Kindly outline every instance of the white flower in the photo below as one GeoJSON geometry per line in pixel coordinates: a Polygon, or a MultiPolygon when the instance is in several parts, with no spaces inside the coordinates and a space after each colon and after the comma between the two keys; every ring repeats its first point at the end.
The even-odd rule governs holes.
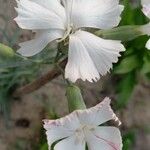
{"type": "Polygon", "coordinates": [[[46,130],[47,137],[49,148],[51,150],[51,147],[54,142],[59,142],[54,146],[54,150],[85,150],[86,144],[87,144],[89,150],[121,150],[122,148],[122,141],[120,132],[118,128],[110,126],[103,126],[102,124],[110,120],[114,119],[117,121],[118,119],[114,113],[110,106],[110,100],[109,98],[105,98],[101,103],[89,109],[81,110],[77,110],[73,112],[69,115],[63,118],[55,120],[45,120],[44,123],[44,127],[46,130]]]}
{"type": "Polygon", "coordinates": [[[24,29],[29,29],[36,33],[35,39],[20,44],[20,48],[17,52],[25,56],[32,56],[38,53],[43,49],[44,49],[49,42],[55,41],[59,42],[69,37],[69,51],[68,62],[65,71],[65,77],[73,82],[80,78],[85,81],[86,80],[91,82],[96,81],[100,78],[100,75],[105,75],[112,67],[112,63],[116,63],[120,54],[118,53],[125,50],[125,49],[121,42],[122,41],[106,40],[98,37],[88,32],[84,31],[87,28],[105,29],[109,29],[114,27],[118,25],[120,21],[120,15],[123,9],[123,5],[119,5],[119,0],[17,0],[18,8],[17,7],[18,17],[14,19],[20,27],[24,29]]]}
{"type": "MultiPolygon", "coordinates": [[[[150,0],[142,0],[142,4],[143,8],[142,10],[145,15],[150,19],[150,0]]],[[[145,34],[150,35],[150,23],[148,24],[143,26],[142,29],[142,30],[145,34]]],[[[150,40],[148,40],[148,42],[146,44],[146,48],[150,50],[150,40]]]]}

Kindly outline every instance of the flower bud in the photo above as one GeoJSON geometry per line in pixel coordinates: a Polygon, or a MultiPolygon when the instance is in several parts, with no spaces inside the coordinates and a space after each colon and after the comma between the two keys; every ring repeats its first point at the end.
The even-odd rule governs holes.
{"type": "Polygon", "coordinates": [[[15,53],[12,48],[9,47],[5,45],[0,43],[0,57],[1,59],[14,57],[15,53]]]}
{"type": "Polygon", "coordinates": [[[132,26],[128,25],[130,26],[123,26],[115,28],[108,30],[100,30],[94,33],[96,34],[96,35],[106,39],[117,40],[124,42],[125,41],[129,41],[134,39],[142,35],[143,35],[143,31],[141,29],[140,31],[140,26],[136,25],[130,25],[132,26]]]}
{"type": "Polygon", "coordinates": [[[69,85],[67,88],[66,94],[68,102],[69,111],[71,112],[78,109],[86,109],[86,105],[85,104],[80,90],[77,86],[73,85],[69,85]]]}

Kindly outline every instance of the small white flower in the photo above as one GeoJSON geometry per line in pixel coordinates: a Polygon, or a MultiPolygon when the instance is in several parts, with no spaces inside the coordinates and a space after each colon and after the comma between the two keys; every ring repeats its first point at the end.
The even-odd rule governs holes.
{"type": "MultiPolygon", "coordinates": [[[[145,15],[150,19],[150,0],[142,0],[142,4],[143,8],[142,10],[145,15]]],[[[150,35],[150,23],[148,24],[143,26],[142,29],[142,30],[145,34],[150,35]]],[[[146,44],[146,48],[150,50],[150,40],[148,40],[148,42],[146,44]]]]}
{"type": "Polygon", "coordinates": [[[117,121],[119,121],[110,106],[110,100],[109,98],[105,98],[101,103],[89,109],[81,110],[77,110],[72,113],[69,115],[63,118],[55,120],[45,120],[44,123],[44,127],[46,130],[47,137],[49,148],[51,150],[51,147],[54,142],[59,142],[54,146],[54,150],[85,150],[86,144],[87,144],[89,150],[122,150],[122,140],[120,132],[118,128],[110,126],[106,126],[100,125],[110,120],[114,119],[117,121]]]}
{"type": "Polygon", "coordinates": [[[86,80],[91,82],[96,81],[100,78],[100,75],[105,75],[112,67],[112,63],[116,63],[120,54],[118,53],[125,50],[125,49],[121,42],[122,41],[106,40],[98,37],[88,32],[84,31],[87,28],[105,29],[109,29],[114,27],[118,25],[120,21],[120,15],[123,9],[123,5],[119,5],[119,0],[17,0],[18,8],[15,9],[18,13],[18,17],[14,19],[20,27],[24,29],[29,29],[36,33],[35,39],[20,44],[20,48],[17,52],[25,56],[32,56],[38,53],[43,49],[44,49],[49,42],[55,41],[59,42],[69,37],[69,51],[68,62],[65,71],[65,77],[73,82],[80,78],[85,81],[86,80]]]}

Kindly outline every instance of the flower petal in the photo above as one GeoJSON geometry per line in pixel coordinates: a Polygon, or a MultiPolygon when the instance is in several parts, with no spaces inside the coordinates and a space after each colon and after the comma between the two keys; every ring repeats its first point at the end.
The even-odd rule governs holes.
{"type": "Polygon", "coordinates": [[[146,5],[146,4],[143,5],[143,9],[142,10],[145,15],[150,19],[150,1],[149,4],[146,5]]]}
{"type": "MultiPolygon", "coordinates": [[[[146,35],[150,36],[150,23],[149,23],[145,25],[142,25],[140,28],[140,29],[143,34],[146,35]]],[[[148,40],[146,44],[146,48],[150,50],[150,40],[148,40]]]]}
{"type": "Polygon", "coordinates": [[[150,3],[150,1],[148,0],[141,0],[142,5],[146,5],[150,3]]]}
{"type": "Polygon", "coordinates": [[[118,57],[120,56],[119,52],[126,50],[125,49],[123,45],[122,45],[120,41],[110,40],[105,40],[94,35],[88,32],[78,30],[74,35],[70,36],[70,38],[69,57],[67,66],[66,67],[65,77],[69,79],[73,82],[74,82],[79,78],[83,79],[81,80],[86,80],[86,79],[91,82],[94,81],[92,80],[97,81],[100,77],[98,73],[102,74],[100,75],[105,75],[112,67],[112,63],[116,63],[118,61],[118,57]]]}
{"type": "Polygon", "coordinates": [[[61,139],[66,138],[72,136],[77,128],[79,128],[80,124],[80,123],[76,114],[76,112],[75,114],[74,112],[69,115],[60,119],[54,120],[45,120],[44,123],[44,127],[46,130],[47,138],[49,146],[50,148],[52,144],[57,141],[61,139]]]}
{"type": "Polygon", "coordinates": [[[76,27],[74,28],[87,27],[91,27],[95,28],[106,29],[114,27],[118,25],[121,19],[120,15],[123,10],[124,7],[121,5],[119,5],[119,0],[86,0],[86,3],[85,0],[64,0],[67,4],[68,12],[71,16],[71,23],[76,27]]]}
{"type": "Polygon", "coordinates": [[[100,77],[98,72],[92,60],[82,42],[78,37],[73,34],[73,35],[70,36],[69,47],[68,62],[65,69],[65,77],[73,82],[80,78],[84,81],[87,80],[91,82],[94,80],[97,81],[100,77]]]}
{"type": "Polygon", "coordinates": [[[97,105],[96,106],[89,109],[77,111],[78,117],[81,123],[82,124],[95,125],[97,126],[108,121],[113,119],[117,121],[118,119],[111,108],[110,103],[111,100],[109,98],[105,98],[102,102],[97,105]]]}
{"type": "Polygon", "coordinates": [[[62,21],[66,20],[66,17],[65,8],[61,5],[60,0],[31,0],[34,2],[48,9],[49,10],[53,11],[54,12],[63,19],[62,20],[62,21]]]}
{"type": "Polygon", "coordinates": [[[36,34],[36,35],[35,39],[25,42],[19,44],[20,48],[21,47],[17,52],[24,56],[30,57],[31,56],[35,55],[40,52],[46,47],[49,42],[53,41],[62,37],[64,33],[62,30],[40,30],[42,31],[38,31],[36,34]]]}
{"type": "Polygon", "coordinates": [[[84,45],[92,59],[93,60],[96,67],[98,71],[101,75],[105,75],[112,67],[112,63],[116,63],[118,61],[118,57],[120,56],[119,52],[125,51],[125,49],[123,45],[122,45],[120,41],[112,40],[106,40],[98,37],[93,34],[92,34],[88,32],[82,31],[78,31],[77,35],[80,39],[84,45]]]}
{"type": "Polygon", "coordinates": [[[57,145],[56,143],[56,147],[55,145],[54,150],[85,150],[85,141],[79,141],[76,136],[72,136],[72,137],[67,138],[59,142],[58,143],[57,145]]]}
{"type": "Polygon", "coordinates": [[[29,0],[17,0],[18,8],[16,8],[16,10],[18,13],[18,17],[15,18],[15,20],[20,27],[24,29],[29,29],[33,30],[38,29],[65,29],[65,22],[66,24],[65,15],[65,10],[60,6],[62,5],[54,5],[56,4],[54,1],[54,4],[48,7],[48,6],[50,2],[45,0],[43,3],[43,5],[37,1],[37,3],[29,0]],[[46,5],[47,3],[47,7],[43,7],[46,5]],[[47,9],[50,8],[52,9],[47,9]],[[57,9],[57,14],[56,12],[57,9]]]}
{"type": "Polygon", "coordinates": [[[150,49],[150,39],[149,39],[146,44],[146,47],[149,51],[150,49]]]}
{"type": "Polygon", "coordinates": [[[150,18],[150,1],[148,0],[141,0],[141,1],[143,8],[142,10],[145,15],[150,18]]]}
{"type": "Polygon", "coordinates": [[[86,138],[87,144],[89,149],[95,150],[99,150],[100,147],[101,149],[102,150],[122,150],[122,140],[121,135],[119,129],[118,129],[114,127],[97,127],[95,130],[90,133],[90,132],[86,134],[86,138]]]}

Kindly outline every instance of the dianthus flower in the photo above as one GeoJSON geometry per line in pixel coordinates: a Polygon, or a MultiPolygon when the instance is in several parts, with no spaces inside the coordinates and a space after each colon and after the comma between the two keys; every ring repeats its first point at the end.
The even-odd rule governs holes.
{"type": "Polygon", "coordinates": [[[54,150],[85,150],[86,146],[87,146],[89,150],[122,150],[122,140],[120,132],[118,128],[110,126],[105,126],[104,123],[108,122],[106,121],[112,120],[119,121],[118,119],[111,108],[110,104],[110,100],[109,98],[105,98],[102,102],[94,107],[88,109],[80,110],[76,110],[67,116],[64,117],[56,120],[44,120],[44,127],[46,130],[47,137],[49,148],[49,150],[51,150],[52,145],[54,146],[54,150]]]}
{"type": "Polygon", "coordinates": [[[121,43],[121,41],[113,40],[108,40],[100,38],[93,34],[86,31],[86,29],[90,28],[101,29],[110,29],[117,26],[119,23],[121,18],[120,15],[123,9],[123,5],[119,5],[119,0],[17,0],[18,7],[16,9],[18,15],[15,19],[20,28],[25,29],[31,30],[36,33],[35,39],[26,42],[20,43],[20,48],[18,51],[21,55],[26,56],[32,56],[40,52],[45,48],[47,44],[53,41],[60,42],[69,39],[68,62],[65,69],[65,78],[66,78],[73,82],[80,78],[84,81],[87,80],[91,82],[96,81],[100,79],[100,75],[105,75],[112,67],[112,63],[116,63],[120,55],[119,53],[125,50],[124,46],[121,43]]]}

